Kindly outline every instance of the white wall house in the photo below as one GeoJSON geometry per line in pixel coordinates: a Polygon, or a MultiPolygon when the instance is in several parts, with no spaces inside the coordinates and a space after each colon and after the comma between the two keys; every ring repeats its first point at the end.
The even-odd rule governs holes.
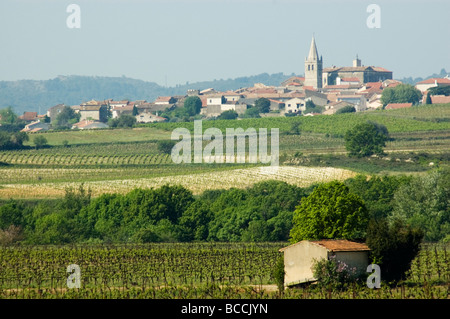
{"type": "Polygon", "coordinates": [[[212,95],[207,97],[207,105],[220,105],[224,103],[225,101],[225,100],[223,95],[212,95]]]}
{"type": "Polygon", "coordinates": [[[284,102],[285,104],[285,113],[297,113],[302,112],[306,110],[305,100],[303,99],[297,98],[293,98],[284,102]]]}

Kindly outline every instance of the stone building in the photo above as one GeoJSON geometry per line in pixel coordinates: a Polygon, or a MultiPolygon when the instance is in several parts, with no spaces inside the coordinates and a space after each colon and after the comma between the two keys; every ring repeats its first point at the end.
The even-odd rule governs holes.
{"type": "Polygon", "coordinates": [[[337,85],[342,84],[345,82],[349,84],[365,83],[374,82],[382,82],[389,79],[393,78],[393,72],[385,69],[386,68],[371,66],[362,66],[361,61],[357,56],[355,60],[353,60],[353,65],[350,67],[335,67],[327,68],[323,69],[322,77],[323,81],[322,86],[325,87],[328,85],[337,85]],[[348,81],[350,78],[352,81],[348,81]]]}

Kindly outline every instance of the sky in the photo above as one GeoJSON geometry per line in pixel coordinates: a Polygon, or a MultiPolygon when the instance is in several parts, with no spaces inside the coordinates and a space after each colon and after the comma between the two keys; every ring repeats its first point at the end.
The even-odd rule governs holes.
{"type": "Polygon", "coordinates": [[[52,79],[60,75],[123,76],[157,83],[164,86],[240,77],[265,73],[304,74],[304,63],[314,34],[319,53],[323,58],[323,67],[350,66],[357,54],[363,64],[383,67],[393,72],[394,78],[413,77],[425,77],[444,68],[450,73],[450,0],[399,0],[381,1],[349,0],[345,1],[327,0],[129,0],[0,0],[0,80],[10,81],[27,79],[38,80],[52,79]],[[70,4],[78,4],[79,20],[74,15],[75,11],[67,10],[70,4]],[[367,10],[370,4],[377,4],[379,11],[367,10]],[[70,28],[67,21],[79,23],[79,28],[70,28]]]}

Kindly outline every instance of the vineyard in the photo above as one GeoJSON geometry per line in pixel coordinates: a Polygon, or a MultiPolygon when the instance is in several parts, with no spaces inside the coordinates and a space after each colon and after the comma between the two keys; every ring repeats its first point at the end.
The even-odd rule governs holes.
{"type": "Polygon", "coordinates": [[[128,298],[298,298],[316,298],[373,299],[395,298],[408,299],[442,299],[449,298],[450,286],[450,270],[448,246],[433,244],[425,244],[415,260],[406,280],[397,287],[391,287],[383,282],[381,288],[373,290],[366,287],[364,283],[356,284],[342,291],[331,291],[310,287],[286,290],[281,294],[276,288],[273,270],[280,255],[278,249],[286,245],[282,243],[200,243],[186,244],[164,243],[166,244],[115,245],[44,246],[30,246],[0,248],[0,298],[7,298],[128,298]],[[69,289],[67,283],[68,276],[67,265],[75,264],[80,267],[80,288],[69,289]]]}
{"type": "MultiPolygon", "coordinates": [[[[224,132],[226,128],[266,128],[270,130],[272,128],[278,128],[280,133],[290,131],[293,122],[300,122],[301,130],[305,132],[326,133],[333,135],[344,135],[346,131],[356,125],[369,120],[385,125],[391,133],[403,132],[424,131],[449,130],[450,108],[449,104],[442,104],[440,105],[423,105],[406,109],[370,111],[352,114],[341,114],[330,116],[296,117],[281,117],[250,119],[242,119],[238,121],[221,120],[209,121],[203,121],[202,126],[203,130],[212,127],[218,128],[224,132]]],[[[141,125],[144,127],[150,127],[170,131],[181,125],[178,123],[158,123],[141,125]]],[[[193,131],[194,123],[183,123],[183,127],[193,131]]]]}
{"type": "MultiPolygon", "coordinates": [[[[0,179],[3,183],[0,189],[0,198],[51,198],[64,196],[66,187],[78,187],[80,182],[84,183],[85,187],[91,189],[93,197],[106,193],[126,193],[135,188],[156,188],[166,184],[173,185],[181,185],[189,189],[195,194],[199,194],[207,190],[220,188],[227,189],[234,187],[239,188],[244,188],[265,180],[278,180],[302,187],[308,186],[312,184],[334,180],[343,180],[355,176],[354,172],[347,170],[328,167],[317,167],[283,166],[276,168],[270,166],[219,170],[211,168],[210,172],[202,172],[201,165],[197,172],[191,171],[191,174],[162,176],[148,178],[122,179],[118,178],[120,170],[115,169],[108,172],[116,175],[115,179],[107,180],[89,181],[89,178],[83,180],[83,176],[89,175],[104,176],[108,174],[107,169],[81,170],[58,170],[10,169],[4,170],[5,174],[0,179]],[[58,182],[48,183],[41,180],[56,178],[59,174],[68,179],[75,174],[77,182],[58,182]],[[38,182],[15,183],[5,184],[8,180],[17,182],[18,179],[38,182]]],[[[141,171],[137,170],[136,175],[141,171]]]]}

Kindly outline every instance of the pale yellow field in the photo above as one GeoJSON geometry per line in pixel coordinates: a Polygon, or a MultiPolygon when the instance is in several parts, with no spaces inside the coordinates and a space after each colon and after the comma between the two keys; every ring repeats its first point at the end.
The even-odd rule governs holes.
{"type": "MultiPolygon", "coordinates": [[[[356,176],[355,172],[349,170],[327,167],[312,167],[284,166],[276,167],[267,166],[252,168],[184,175],[157,177],[153,178],[131,179],[96,181],[89,181],[84,183],[85,188],[90,188],[94,197],[106,193],[126,193],[135,188],[144,188],[159,187],[165,184],[173,185],[178,184],[190,189],[195,194],[199,194],[206,190],[214,189],[245,188],[253,185],[258,182],[268,180],[278,180],[302,187],[305,187],[315,183],[325,182],[333,180],[343,180],[356,176]]],[[[4,184],[0,186],[0,198],[25,198],[30,199],[37,198],[56,198],[64,196],[65,188],[70,187],[78,188],[81,183],[66,182],[56,183],[16,184],[4,184]]]]}

